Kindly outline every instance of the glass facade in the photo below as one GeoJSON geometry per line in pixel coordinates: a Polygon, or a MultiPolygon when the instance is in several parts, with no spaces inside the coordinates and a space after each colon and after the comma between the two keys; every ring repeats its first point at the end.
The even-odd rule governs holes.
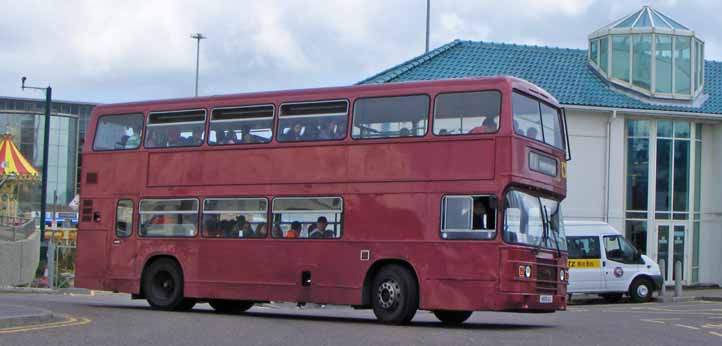
{"type": "Polygon", "coordinates": [[[626,123],[626,211],[625,230],[627,238],[644,253],[656,250],[657,258],[672,263],[679,260],[684,262],[683,257],[687,251],[691,251],[691,264],[685,271],[691,268],[691,277],[683,275],[692,282],[699,282],[699,253],[701,217],[701,201],[702,135],[703,125],[684,121],[668,120],[628,119],[626,123]]]}
{"type": "MultiPolygon", "coordinates": [[[[57,196],[57,203],[60,208],[67,206],[77,193],[77,184],[79,156],[83,136],[88,125],[93,106],[88,104],[61,102],[53,102],[50,126],[50,137],[48,157],[48,186],[47,201],[49,206],[53,205],[54,196],[57,196]]],[[[40,173],[42,169],[45,100],[14,99],[10,98],[0,98],[0,124],[5,132],[13,134],[14,140],[20,151],[40,173]]],[[[40,206],[41,187],[39,183],[22,192],[19,201],[21,212],[38,211],[40,206]]]]}

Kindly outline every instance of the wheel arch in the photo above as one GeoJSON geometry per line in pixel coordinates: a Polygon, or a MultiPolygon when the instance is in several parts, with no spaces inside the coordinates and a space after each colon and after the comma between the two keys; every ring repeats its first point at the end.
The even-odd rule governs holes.
{"type": "Polygon", "coordinates": [[[399,258],[386,258],[377,260],[371,265],[367,271],[363,281],[361,303],[362,301],[362,306],[367,307],[371,305],[371,294],[370,292],[374,277],[383,267],[394,264],[406,268],[413,276],[417,283],[419,300],[420,303],[422,295],[421,292],[421,285],[418,274],[415,268],[407,259],[399,258]]]}

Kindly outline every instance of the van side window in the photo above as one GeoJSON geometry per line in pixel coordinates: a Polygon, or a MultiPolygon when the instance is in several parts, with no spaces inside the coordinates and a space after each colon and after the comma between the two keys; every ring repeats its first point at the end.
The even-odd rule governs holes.
{"type": "Polygon", "coordinates": [[[627,264],[642,264],[644,263],[640,256],[638,256],[638,251],[624,238],[620,236],[604,236],[604,243],[607,259],[609,260],[627,264]]]}
{"type": "Polygon", "coordinates": [[[601,257],[599,238],[596,236],[590,236],[588,237],[567,237],[567,241],[569,256],[570,259],[600,259],[601,257]]]}

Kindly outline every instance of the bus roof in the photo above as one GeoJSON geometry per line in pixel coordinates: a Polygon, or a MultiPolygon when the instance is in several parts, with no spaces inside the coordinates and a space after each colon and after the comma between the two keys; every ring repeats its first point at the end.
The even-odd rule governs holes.
{"type": "Polygon", "coordinates": [[[281,97],[307,96],[331,94],[342,94],[350,91],[361,92],[368,92],[376,90],[382,90],[391,92],[396,91],[411,90],[436,86],[466,86],[481,83],[489,85],[504,83],[511,85],[511,87],[539,97],[558,107],[558,102],[553,96],[534,84],[525,80],[509,76],[497,76],[495,77],[480,77],[423,81],[393,83],[358,85],[334,87],[314,88],[242,93],[180,98],[138,101],[122,103],[106,104],[96,106],[95,111],[100,112],[116,108],[131,108],[149,106],[171,106],[190,103],[216,102],[241,98],[255,99],[281,97]]]}

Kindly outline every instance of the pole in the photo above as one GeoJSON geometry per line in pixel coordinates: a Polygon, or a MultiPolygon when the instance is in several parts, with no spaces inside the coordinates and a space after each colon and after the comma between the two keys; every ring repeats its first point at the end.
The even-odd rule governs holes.
{"type": "Polygon", "coordinates": [[[425,52],[428,53],[429,51],[429,46],[430,26],[430,0],[427,0],[426,22],[426,37],[425,52]]]}
{"type": "Polygon", "coordinates": [[[681,297],[682,295],[682,263],[681,261],[677,261],[676,260],[674,269],[675,271],[675,294],[674,292],[675,297],[681,297]]]}
{"type": "MultiPolygon", "coordinates": [[[[44,128],[42,169],[41,194],[41,221],[40,225],[41,231],[41,242],[44,237],[46,225],[45,224],[45,217],[47,209],[48,168],[49,143],[51,112],[51,105],[52,89],[49,85],[46,89],[45,117],[44,128]]],[[[49,287],[53,289],[54,252],[53,241],[52,237],[48,245],[47,254],[48,267],[50,268],[49,273],[49,287]]]]}
{"type": "Polygon", "coordinates": [[[662,276],[662,283],[661,292],[660,294],[663,299],[666,295],[666,286],[667,274],[666,269],[667,271],[666,265],[666,261],[662,258],[659,263],[660,269],[662,276]]]}
{"type": "Polygon", "coordinates": [[[197,33],[190,36],[197,41],[197,47],[196,68],[195,89],[195,95],[197,98],[198,94],[198,90],[199,72],[199,62],[200,40],[203,39],[207,38],[200,33],[197,33]]]}

